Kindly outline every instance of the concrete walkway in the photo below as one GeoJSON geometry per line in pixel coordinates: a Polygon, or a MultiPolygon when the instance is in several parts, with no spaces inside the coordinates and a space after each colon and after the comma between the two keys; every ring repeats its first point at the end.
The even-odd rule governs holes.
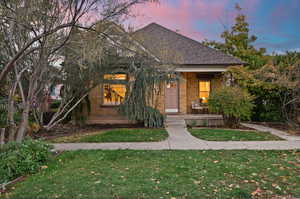
{"type": "Polygon", "coordinates": [[[287,140],[288,141],[228,141],[224,142],[208,141],[198,139],[192,136],[187,130],[185,126],[185,120],[177,117],[171,117],[173,116],[167,118],[166,124],[166,128],[169,134],[169,138],[167,140],[160,142],[141,142],[135,143],[131,142],[125,143],[124,142],[120,143],[72,143],[54,144],[55,150],[81,150],[102,149],[111,150],[122,149],[145,150],[238,150],[242,149],[253,150],[287,150],[300,149],[300,141],[299,137],[293,136],[289,136],[285,133],[277,130],[265,127],[258,125],[253,126],[253,124],[242,124],[249,127],[254,128],[260,131],[267,131],[272,133],[287,140]]]}

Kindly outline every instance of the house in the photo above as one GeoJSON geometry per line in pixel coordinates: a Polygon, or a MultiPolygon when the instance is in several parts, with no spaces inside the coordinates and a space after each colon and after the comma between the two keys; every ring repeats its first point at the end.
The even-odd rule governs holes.
{"type": "MultiPolygon", "coordinates": [[[[241,60],[211,48],[207,47],[196,41],[155,23],[153,23],[131,34],[131,37],[137,41],[141,45],[154,56],[161,61],[173,66],[180,77],[178,81],[165,85],[158,97],[158,103],[156,107],[162,114],[193,114],[193,105],[200,101],[205,104],[211,92],[222,85],[222,73],[226,71],[229,66],[245,64],[241,60]]],[[[99,86],[92,90],[89,96],[91,101],[92,111],[88,120],[89,123],[121,123],[119,124],[129,123],[129,121],[118,113],[116,107],[121,103],[125,96],[126,90],[126,86],[120,82],[127,80],[126,74],[122,74],[112,75],[108,74],[103,77],[108,80],[119,80],[117,84],[106,83],[99,86]]]]}

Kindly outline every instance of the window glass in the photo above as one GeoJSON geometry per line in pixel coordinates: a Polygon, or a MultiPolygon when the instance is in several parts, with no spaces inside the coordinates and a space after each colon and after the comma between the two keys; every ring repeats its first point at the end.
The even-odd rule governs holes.
{"type": "Polygon", "coordinates": [[[199,97],[201,101],[202,99],[202,103],[207,103],[208,101],[209,96],[210,92],[210,81],[204,81],[200,80],[199,83],[199,97]]]}
{"type": "MultiPolygon", "coordinates": [[[[109,83],[111,81],[107,81],[104,85],[103,83],[103,105],[119,105],[124,101],[126,93],[126,86],[124,81],[124,84],[118,82],[118,83],[109,83]]],[[[125,74],[105,74],[104,77],[105,80],[127,80],[127,75],[125,74]]]]}
{"type": "Polygon", "coordinates": [[[122,103],[124,101],[126,92],[126,86],[123,84],[104,84],[104,95],[103,104],[106,105],[118,105],[122,103]]]}
{"type": "Polygon", "coordinates": [[[105,74],[104,77],[105,80],[126,80],[127,79],[127,75],[125,74],[105,74]]]}

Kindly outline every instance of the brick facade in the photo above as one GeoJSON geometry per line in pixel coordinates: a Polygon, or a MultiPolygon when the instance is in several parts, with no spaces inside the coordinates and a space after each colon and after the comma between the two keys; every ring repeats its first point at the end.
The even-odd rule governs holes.
{"type": "MultiPolygon", "coordinates": [[[[222,79],[221,75],[208,76],[204,74],[193,72],[184,72],[180,74],[178,87],[179,91],[179,114],[192,114],[191,103],[199,98],[199,80],[203,78],[211,80],[211,92],[218,88],[222,86],[222,79]]],[[[115,107],[101,106],[102,102],[102,87],[103,86],[99,85],[90,92],[89,96],[91,103],[91,111],[90,118],[110,118],[122,120],[124,123],[125,118],[119,114],[115,107]]],[[[165,114],[165,85],[161,85],[160,88],[156,92],[152,106],[158,109],[161,113],[165,114]]]]}

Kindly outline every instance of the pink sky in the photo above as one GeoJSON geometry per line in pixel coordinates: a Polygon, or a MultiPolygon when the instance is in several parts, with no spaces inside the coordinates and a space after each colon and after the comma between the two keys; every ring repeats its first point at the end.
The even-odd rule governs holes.
{"type": "Polygon", "coordinates": [[[153,22],[157,23],[199,41],[204,39],[213,40],[221,40],[220,35],[226,28],[230,28],[234,24],[234,19],[237,13],[234,8],[236,3],[239,3],[242,8],[242,13],[245,14],[250,25],[251,34],[255,34],[258,38],[255,46],[267,48],[269,53],[276,51],[294,50],[300,48],[300,0],[160,0],[160,3],[148,3],[139,5],[134,8],[135,18],[129,20],[129,24],[138,29],[153,22]]]}
{"type": "Polygon", "coordinates": [[[213,1],[208,4],[205,2],[200,0],[198,1],[194,1],[186,0],[180,1],[176,4],[173,4],[174,1],[170,0],[165,0],[158,3],[150,3],[139,5],[134,8],[134,12],[137,17],[131,20],[131,24],[133,24],[136,28],[140,28],[150,23],[155,22],[180,33],[198,40],[202,40],[207,36],[208,32],[200,31],[196,26],[197,20],[204,20],[209,23],[215,23],[222,20],[225,14],[226,6],[230,0],[217,1],[213,1]]]}

